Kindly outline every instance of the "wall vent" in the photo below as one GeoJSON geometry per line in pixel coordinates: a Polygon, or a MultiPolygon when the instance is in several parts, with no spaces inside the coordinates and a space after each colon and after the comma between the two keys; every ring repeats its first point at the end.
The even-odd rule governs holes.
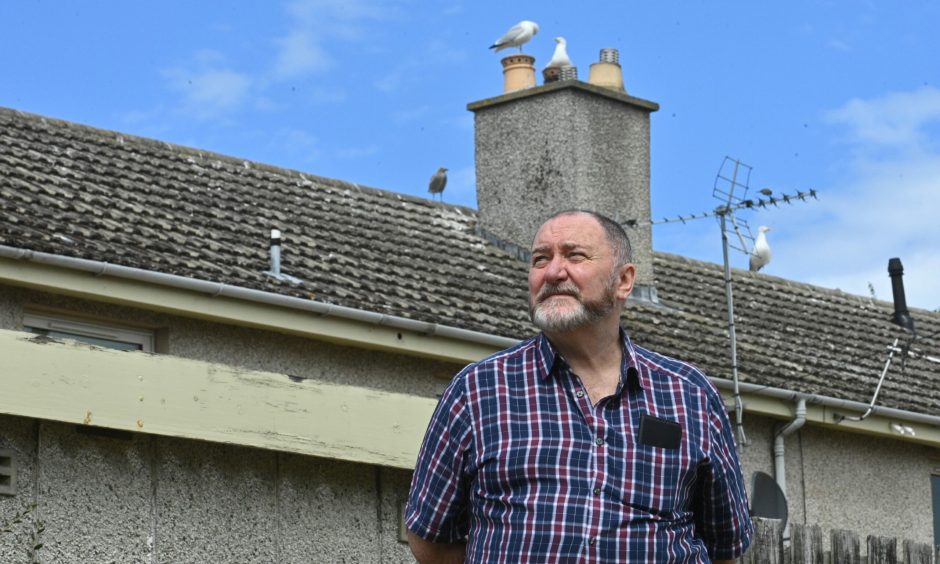
{"type": "Polygon", "coordinates": [[[6,449],[0,449],[0,495],[16,495],[16,474],[14,460],[14,454],[12,450],[6,449]]]}

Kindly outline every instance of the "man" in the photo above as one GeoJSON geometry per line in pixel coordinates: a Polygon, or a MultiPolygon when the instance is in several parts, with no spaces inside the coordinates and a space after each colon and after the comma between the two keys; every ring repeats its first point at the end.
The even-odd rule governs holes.
{"type": "Polygon", "coordinates": [[[556,214],[542,225],[533,242],[529,279],[531,319],[542,331],[541,335],[465,368],[447,387],[432,418],[415,470],[406,516],[410,547],[419,562],[731,562],[746,549],[753,533],[731,429],[720,395],[701,372],[689,365],[635,346],[620,326],[620,314],[633,287],[635,270],[626,233],[614,221],[593,212],[571,211],[556,214]]]}

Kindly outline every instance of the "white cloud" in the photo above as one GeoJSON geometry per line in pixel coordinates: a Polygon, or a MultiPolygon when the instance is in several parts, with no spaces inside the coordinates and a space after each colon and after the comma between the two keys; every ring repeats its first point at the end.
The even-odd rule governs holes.
{"type": "Polygon", "coordinates": [[[274,74],[279,79],[287,79],[327,70],[334,65],[334,60],[324,49],[314,32],[307,30],[294,30],[284,37],[274,40],[279,47],[275,65],[274,74]]]}
{"type": "Polygon", "coordinates": [[[849,130],[848,141],[867,151],[880,150],[889,147],[905,150],[920,150],[922,145],[928,142],[924,129],[932,122],[940,122],[940,89],[930,86],[925,86],[911,92],[893,92],[879,98],[869,100],[853,99],[840,108],[828,113],[826,117],[830,123],[845,125],[849,130]]]}
{"type": "Polygon", "coordinates": [[[285,8],[291,19],[290,29],[285,35],[274,40],[278,48],[274,64],[274,76],[281,80],[321,73],[333,67],[335,60],[329,51],[331,44],[340,41],[363,41],[368,37],[362,23],[371,20],[379,20],[394,16],[394,12],[380,2],[365,0],[296,0],[287,4],[285,8]]]}
{"type": "Polygon", "coordinates": [[[182,95],[181,111],[187,115],[199,119],[213,119],[229,113],[242,107],[248,97],[253,81],[248,75],[225,68],[211,66],[207,68],[204,53],[197,56],[196,69],[181,67],[166,70],[162,73],[169,81],[169,87],[182,95]]]}
{"type": "Polygon", "coordinates": [[[904,265],[908,305],[930,309],[940,308],[940,286],[935,279],[940,267],[940,154],[937,140],[930,135],[929,126],[940,119],[940,89],[921,88],[910,92],[896,92],[868,100],[854,99],[829,114],[830,123],[846,129],[843,139],[854,153],[845,164],[845,175],[837,184],[820,188],[820,200],[811,204],[788,207],[763,213],[761,220],[775,229],[769,234],[775,257],[767,272],[867,296],[869,283],[873,284],[879,299],[892,300],[887,265],[889,258],[900,257],[904,265]]]}

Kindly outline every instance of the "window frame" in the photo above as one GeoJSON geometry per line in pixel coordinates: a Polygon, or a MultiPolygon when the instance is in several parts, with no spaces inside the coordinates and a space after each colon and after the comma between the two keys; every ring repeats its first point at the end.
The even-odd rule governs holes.
{"type": "Polygon", "coordinates": [[[65,338],[73,338],[79,341],[83,341],[82,337],[140,346],[139,350],[114,347],[110,347],[105,343],[90,343],[105,348],[113,348],[119,350],[138,350],[143,352],[154,353],[156,332],[99,321],[91,321],[62,315],[46,313],[24,312],[22,324],[24,331],[36,330],[64,334],[65,338]]]}

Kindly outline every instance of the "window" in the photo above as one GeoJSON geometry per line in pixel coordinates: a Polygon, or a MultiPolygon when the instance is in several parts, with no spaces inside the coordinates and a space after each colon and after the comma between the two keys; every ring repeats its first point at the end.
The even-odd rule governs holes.
{"type": "Polygon", "coordinates": [[[154,334],[150,331],[128,328],[52,315],[25,313],[23,322],[25,331],[56,338],[72,339],[101,347],[123,350],[138,350],[146,352],[153,352],[154,346],[154,334]]]}

